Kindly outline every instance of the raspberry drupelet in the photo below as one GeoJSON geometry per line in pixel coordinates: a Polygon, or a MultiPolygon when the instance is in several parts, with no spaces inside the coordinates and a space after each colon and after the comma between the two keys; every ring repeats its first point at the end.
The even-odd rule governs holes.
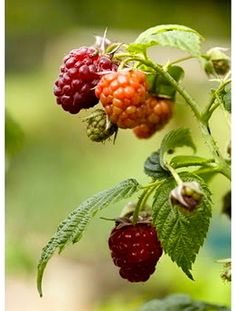
{"type": "Polygon", "coordinates": [[[125,69],[120,71],[104,75],[98,84],[95,91],[96,95],[100,100],[111,122],[115,123],[120,128],[133,128],[142,123],[144,116],[145,118],[146,109],[145,100],[148,95],[148,87],[146,77],[142,71],[136,70],[125,69]]]}
{"type": "Polygon", "coordinates": [[[157,236],[157,232],[154,226],[150,223],[139,222],[135,224],[129,223],[122,223],[115,227],[112,231],[108,242],[114,264],[120,268],[119,272],[121,277],[131,282],[143,282],[149,279],[150,275],[154,273],[156,265],[163,252],[160,242],[157,236]]]}
{"type": "Polygon", "coordinates": [[[93,47],[81,47],[81,48],[72,50],[67,56],[65,56],[63,64],[60,69],[60,73],[54,87],[54,94],[57,98],[57,102],[64,110],[74,114],[78,113],[83,108],[88,108],[92,107],[98,103],[98,99],[95,95],[95,88],[101,77],[101,72],[113,71],[117,70],[117,64],[112,61],[110,55],[101,55],[98,49],[93,47]]]}

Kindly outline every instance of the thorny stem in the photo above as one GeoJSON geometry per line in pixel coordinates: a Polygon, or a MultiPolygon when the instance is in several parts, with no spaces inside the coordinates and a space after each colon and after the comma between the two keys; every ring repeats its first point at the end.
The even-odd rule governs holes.
{"type": "MultiPolygon", "coordinates": [[[[168,72],[164,70],[162,66],[158,64],[154,64],[151,60],[141,58],[137,56],[132,56],[129,54],[127,55],[123,54],[122,57],[124,56],[128,57],[130,61],[136,61],[141,63],[151,68],[156,72],[160,74],[169,81],[170,84],[175,87],[178,92],[185,100],[192,110],[195,116],[199,122],[201,126],[202,135],[203,135],[214,158],[216,163],[219,167],[219,171],[225,176],[229,179],[231,178],[231,172],[230,168],[222,156],[217,145],[212,136],[211,133],[208,122],[209,120],[206,116],[206,111],[203,113],[200,112],[199,106],[196,102],[190,95],[168,72]]],[[[231,81],[229,80],[224,81],[218,90],[221,89],[231,81]]],[[[210,101],[211,105],[215,102],[215,96],[213,95],[214,99],[210,101]]],[[[210,104],[208,108],[209,111],[210,104]]]]}

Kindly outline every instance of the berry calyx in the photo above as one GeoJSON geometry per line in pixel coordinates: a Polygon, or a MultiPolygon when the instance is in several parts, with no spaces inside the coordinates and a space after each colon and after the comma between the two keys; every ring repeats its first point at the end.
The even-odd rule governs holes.
{"type": "Polygon", "coordinates": [[[115,123],[120,128],[133,128],[141,123],[145,115],[146,111],[145,103],[144,102],[148,94],[148,87],[146,78],[145,74],[141,71],[137,70],[126,70],[128,69],[104,75],[99,82],[95,90],[95,94],[100,100],[111,122],[115,123]]]}
{"type": "Polygon", "coordinates": [[[139,125],[133,129],[134,134],[139,138],[145,138],[143,139],[149,138],[156,132],[164,127],[168,122],[172,116],[173,108],[173,101],[169,99],[151,96],[146,99],[145,103],[146,107],[146,112],[145,117],[142,124],[139,125]]]}
{"type": "Polygon", "coordinates": [[[91,115],[85,118],[87,122],[87,136],[93,141],[98,142],[102,142],[104,141],[113,135],[118,130],[116,125],[111,123],[108,119],[107,115],[103,109],[96,109],[91,115]]]}
{"type": "Polygon", "coordinates": [[[106,55],[100,55],[100,50],[93,47],[81,47],[81,48],[72,50],[64,59],[64,62],[60,69],[60,73],[54,87],[54,94],[57,98],[57,102],[64,110],[74,114],[78,113],[83,108],[88,108],[92,107],[98,103],[98,99],[95,95],[95,88],[101,77],[101,72],[117,70],[117,64],[112,61],[110,56],[106,55]]]}
{"type": "Polygon", "coordinates": [[[158,261],[162,254],[162,248],[157,236],[157,232],[154,226],[149,222],[140,222],[133,224],[126,219],[126,221],[118,223],[116,227],[112,231],[108,242],[114,264],[120,268],[119,272],[121,277],[131,282],[143,282],[149,279],[150,275],[154,273],[157,261],[158,261]]]}

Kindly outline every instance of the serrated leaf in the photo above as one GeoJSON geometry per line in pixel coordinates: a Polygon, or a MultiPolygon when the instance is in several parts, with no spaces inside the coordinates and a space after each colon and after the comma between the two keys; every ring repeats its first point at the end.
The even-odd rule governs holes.
{"type": "Polygon", "coordinates": [[[160,186],[155,193],[153,205],[153,222],[156,226],[161,243],[164,250],[170,257],[185,273],[190,279],[194,279],[191,273],[192,265],[200,248],[203,244],[205,238],[208,231],[209,223],[211,215],[211,205],[210,192],[204,181],[197,176],[190,173],[181,173],[180,176],[183,181],[196,181],[201,185],[201,190],[204,194],[200,204],[193,212],[184,213],[181,207],[171,205],[169,197],[170,193],[176,186],[175,180],[171,177],[167,178],[160,186]]]}
{"type": "Polygon", "coordinates": [[[160,157],[159,152],[153,152],[146,160],[144,164],[144,172],[149,176],[155,179],[160,179],[165,178],[170,176],[169,172],[163,169],[160,164],[160,157]]]}
{"type": "Polygon", "coordinates": [[[132,53],[140,53],[143,49],[143,51],[147,48],[155,45],[166,46],[176,48],[184,51],[194,56],[198,56],[201,54],[201,50],[200,46],[202,38],[200,34],[194,30],[188,27],[181,25],[157,25],[159,26],[152,27],[141,33],[135,41],[128,46],[128,50],[132,53]]]}
{"type": "Polygon", "coordinates": [[[165,160],[164,158],[166,154],[167,153],[171,151],[172,153],[175,148],[180,147],[186,146],[192,148],[196,152],[196,148],[191,136],[190,131],[188,128],[178,128],[180,129],[175,129],[167,133],[164,137],[161,144],[160,151],[160,163],[163,168],[165,168],[165,160]]]}
{"type": "Polygon", "coordinates": [[[100,192],[89,198],[80,204],[79,207],[72,211],[64,221],[62,221],[53,237],[52,237],[42,251],[38,266],[37,285],[40,296],[42,296],[42,280],[44,271],[49,260],[58,248],[60,253],[64,247],[70,242],[74,243],[78,241],[81,237],[84,231],[92,217],[100,210],[106,207],[111,204],[118,202],[119,200],[131,197],[135,192],[139,190],[139,186],[138,182],[134,179],[128,179],[121,182],[115,186],[107,190],[100,192]]]}
{"type": "Polygon", "coordinates": [[[202,166],[207,165],[213,161],[202,157],[191,155],[178,155],[180,156],[176,156],[171,159],[170,164],[172,167],[176,169],[176,168],[192,166],[202,166]]]}

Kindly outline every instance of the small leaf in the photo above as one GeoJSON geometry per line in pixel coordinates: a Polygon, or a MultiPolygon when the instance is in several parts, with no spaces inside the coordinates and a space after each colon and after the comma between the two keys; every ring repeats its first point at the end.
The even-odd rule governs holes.
{"type": "Polygon", "coordinates": [[[190,279],[194,279],[191,273],[192,265],[200,248],[203,244],[205,238],[208,231],[209,223],[211,215],[211,206],[210,191],[204,182],[197,176],[186,172],[180,174],[182,180],[187,182],[190,181],[196,181],[200,184],[202,193],[204,194],[200,204],[193,212],[187,212],[177,205],[173,206],[171,205],[169,197],[170,193],[176,186],[175,180],[171,177],[167,178],[160,186],[155,193],[153,205],[153,222],[156,226],[163,249],[171,258],[185,273],[190,279]]]}
{"type": "MultiPolygon", "coordinates": [[[[166,97],[174,99],[176,94],[176,88],[171,85],[168,80],[163,77],[162,75],[158,75],[155,80],[155,87],[154,91],[158,96],[162,97],[166,97]]],[[[182,79],[184,75],[184,71],[181,67],[177,66],[168,66],[167,71],[177,82],[181,80],[182,79]]]]}
{"type": "Polygon", "coordinates": [[[146,50],[146,48],[157,45],[171,47],[179,49],[189,53],[194,56],[199,56],[201,53],[200,48],[201,40],[203,39],[199,33],[192,29],[188,27],[180,25],[159,25],[148,29],[140,34],[136,40],[128,46],[129,53],[139,53],[146,50]]]}
{"type": "Polygon", "coordinates": [[[164,158],[166,153],[167,153],[171,151],[172,153],[175,148],[184,146],[191,147],[196,152],[196,148],[191,136],[190,131],[188,128],[178,128],[180,129],[175,129],[166,134],[162,141],[160,149],[160,163],[163,168],[165,168],[165,163],[164,158]]]}
{"type": "Polygon", "coordinates": [[[100,192],[89,198],[80,204],[78,208],[71,212],[68,216],[58,227],[56,232],[43,249],[39,262],[38,266],[37,285],[40,296],[42,296],[42,280],[44,271],[49,260],[58,248],[60,253],[66,245],[70,242],[74,243],[78,241],[81,237],[84,231],[92,217],[100,210],[108,206],[109,205],[119,201],[119,200],[131,197],[135,192],[139,190],[139,186],[138,182],[134,179],[128,179],[121,182],[115,186],[107,190],[100,192]]]}
{"type": "Polygon", "coordinates": [[[160,164],[160,157],[159,152],[154,152],[147,158],[144,164],[144,172],[149,176],[155,179],[160,179],[165,178],[170,176],[169,172],[163,169],[160,164]]]}
{"type": "Polygon", "coordinates": [[[178,155],[180,156],[176,156],[171,159],[170,164],[172,167],[176,169],[176,168],[192,166],[202,166],[207,165],[212,162],[212,160],[197,156],[189,155],[178,155]]]}

